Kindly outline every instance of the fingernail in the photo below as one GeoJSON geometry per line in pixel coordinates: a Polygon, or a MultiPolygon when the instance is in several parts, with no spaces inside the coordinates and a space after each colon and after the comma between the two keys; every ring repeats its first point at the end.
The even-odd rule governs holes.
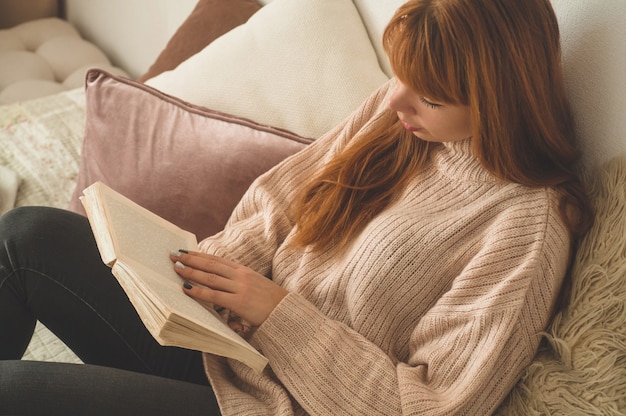
{"type": "Polygon", "coordinates": [[[179,269],[185,269],[185,265],[179,261],[176,261],[175,263],[175,267],[179,269]]]}
{"type": "Polygon", "coordinates": [[[184,249],[180,249],[178,250],[180,253],[187,254],[188,254],[188,250],[184,249]]]}
{"type": "Polygon", "coordinates": [[[187,290],[192,289],[192,285],[189,282],[185,281],[183,285],[184,288],[187,289],[187,290]]]}

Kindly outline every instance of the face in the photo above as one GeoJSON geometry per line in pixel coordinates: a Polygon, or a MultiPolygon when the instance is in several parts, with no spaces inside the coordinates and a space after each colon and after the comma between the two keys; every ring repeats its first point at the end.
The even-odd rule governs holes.
{"type": "Polygon", "coordinates": [[[431,100],[414,92],[396,79],[393,92],[388,103],[388,108],[396,112],[403,125],[417,137],[423,140],[433,142],[448,142],[464,140],[471,136],[470,114],[469,107],[437,102],[431,100]]]}

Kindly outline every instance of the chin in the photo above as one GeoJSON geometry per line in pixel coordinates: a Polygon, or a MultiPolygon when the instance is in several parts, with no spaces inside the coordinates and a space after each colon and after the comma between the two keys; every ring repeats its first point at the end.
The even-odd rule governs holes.
{"type": "Polygon", "coordinates": [[[417,138],[423,141],[428,142],[435,142],[437,143],[442,141],[440,140],[438,140],[432,137],[419,132],[420,131],[412,132],[412,134],[417,138]]]}

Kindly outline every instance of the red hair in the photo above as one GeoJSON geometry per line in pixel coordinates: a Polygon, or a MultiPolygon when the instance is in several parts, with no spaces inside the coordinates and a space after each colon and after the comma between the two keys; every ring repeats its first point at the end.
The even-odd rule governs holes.
{"type": "MultiPolygon", "coordinates": [[[[468,106],[472,122],[472,147],[481,164],[500,179],[533,187],[553,187],[561,192],[561,215],[574,236],[580,236],[590,227],[593,217],[591,204],[576,172],[579,154],[575,141],[573,118],[566,99],[561,64],[560,42],[557,19],[548,0],[410,0],[398,9],[384,32],[383,43],[396,77],[413,90],[435,101],[468,106]]],[[[373,129],[358,137],[332,160],[306,187],[294,206],[297,226],[296,243],[321,250],[332,243],[345,244],[373,217],[382,211],[407,183],[427,162],[430,145],[403,130],[394,112],[386,111],[376,121],[373,129]]]]}

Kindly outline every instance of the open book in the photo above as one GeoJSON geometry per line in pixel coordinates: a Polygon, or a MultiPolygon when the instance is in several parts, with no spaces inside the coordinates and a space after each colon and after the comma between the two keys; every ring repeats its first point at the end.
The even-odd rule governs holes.
{"type": "Polygon", "coordinates": [[[96,182],[84,190],[81,198],[97,243],[103,262],[109,266],[149,331],[161,345],[181,347],[206,352],[239,360],[258,372],[262,371],[268,360],[230,328],[210,305],[204,305],[185,294],[182,289],[183,279],[175,273],[168,255],[171,251],[181,249],[198,250],[196,236],[182,229],[142,207],[100,182],[96,182]]]}

